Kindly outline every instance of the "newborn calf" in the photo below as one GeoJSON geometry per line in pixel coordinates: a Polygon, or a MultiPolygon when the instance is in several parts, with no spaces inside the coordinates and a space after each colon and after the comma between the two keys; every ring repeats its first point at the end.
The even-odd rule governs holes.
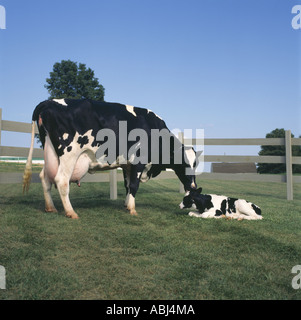
{"type": "Polygon", "coordinates": [[[201,194],[203,188],[200,188],[196,190],[191,190],[183,199],[182,203],[180,205],[180,209],[189,208],[193,208],[198,210],[198,212],[189,212],[189,216],[199,217],[204,218],[219,218],[224,217],[241,220],[244,219],[251,220],[255,220],[262,219],[261,213],[261,209],[259,207],[252,203],[242,199],[238,199],[219,195],[211,194],[201,194]]]}

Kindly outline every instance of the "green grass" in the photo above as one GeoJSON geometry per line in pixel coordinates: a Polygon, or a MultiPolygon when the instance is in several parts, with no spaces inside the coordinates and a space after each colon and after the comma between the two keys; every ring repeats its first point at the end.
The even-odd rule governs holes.
{"type": "Polygon", "coordinates": [[[202,181],[199,177],[198,184],[207,193],[215,193],[244,198],[260,205],[264,219],[260,221],[236,221],[191,218],[177,207],[183,196],[178,193],[179,183],[175,180],[153,180],[141,185],[137,195],[136,205],[139,216],[130,216],[123,207],[124,195],[123,182],[118,185],[118,201],[109,200],[109,183],[82,183],[81,188],[71,185],[71,201],[80,218],[76,220],[67,219],[64,215],[57,191],[53,190],[54,200],[59,213],[45,213],[41,184],[32,184],[28,195],[23,196],[19,185],[0,185],[0,264],[6,268],[7,280],[7,290],[0,290],[0,299],[270,299],[301,299],[301,290],[294,290],[291,285],[293,275],[291,271],[292,267],[301,263],[301,185],[295,186],[295,201],[286,201],[285,184],[215,181],[202,181]]]}
{"type": "MultiPolygon", "coordinates": [[[[24,172],[25,167],[25,163],[12,162],[8,162],[0,161],[0,172],[24,172]]],[[[32,171],[35,172],[39,172],[42,170],[43,166],[42,164],[32,164],[32,171]]]]}

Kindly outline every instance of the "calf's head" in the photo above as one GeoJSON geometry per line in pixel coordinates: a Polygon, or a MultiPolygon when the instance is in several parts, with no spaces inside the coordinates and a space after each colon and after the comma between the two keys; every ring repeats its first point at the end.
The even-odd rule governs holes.
{"type": "Polygon", "coordinates": [[[199,212],[204,212],[205,208],[209,207],[208,206],[208,201],[210,201],[210,200],[207,195],[205,195],[201,194],[202,190],[202,188],[197,188],[199,189],[193,189],[187,192],[184,197],[182,202],[179,205],[181,209],[190,208],[198,209],[199,212]]]}

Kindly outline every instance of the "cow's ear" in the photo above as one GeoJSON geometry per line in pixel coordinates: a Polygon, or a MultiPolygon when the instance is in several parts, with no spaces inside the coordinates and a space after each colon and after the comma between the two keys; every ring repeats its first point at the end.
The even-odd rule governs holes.
{"type": "Polygon", "coordinates": [[[202,187],[201,187],[196,190],[200,195],[202,191],[202,187]]]}
{"type": "Polygon", "coordinates": [[[203,159],[202,160],[201,156],[203,152],[203,150],[201,151],[197,151],[195,157],[196,155],[196,163],[199,164],[203,159]]]}

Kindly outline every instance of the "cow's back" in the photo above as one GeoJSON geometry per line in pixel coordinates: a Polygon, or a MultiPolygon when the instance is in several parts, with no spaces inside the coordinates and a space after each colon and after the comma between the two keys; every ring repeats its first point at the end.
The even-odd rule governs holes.
{"type": "Polygon", "coordinates": [[[83,135],[90,130],[96,144],[96,136],[100,129],[110,129],[114,131],[118,140],[120,122],[125,120],[127,129],[127,134],[134,129],[144,129],[149,136],[152,129],[167,129],[165,122],[153,112],[147,109],[115,103],[96,101],[86,99],[82,100],[68,99],[62,99],[58,100],[47,100],[39,104],[35,109],[33,113],[32,120],[37,121],[39,129],[41,141],[44,147],[45,141],[45,135],[48,134],[59,156],[63,151],[72,141],[76,134],[83,135]],[[66,139],[62,139],[65,135],[66,139]],[[60,150],[57,149],[60,145],[60,150]]]}

